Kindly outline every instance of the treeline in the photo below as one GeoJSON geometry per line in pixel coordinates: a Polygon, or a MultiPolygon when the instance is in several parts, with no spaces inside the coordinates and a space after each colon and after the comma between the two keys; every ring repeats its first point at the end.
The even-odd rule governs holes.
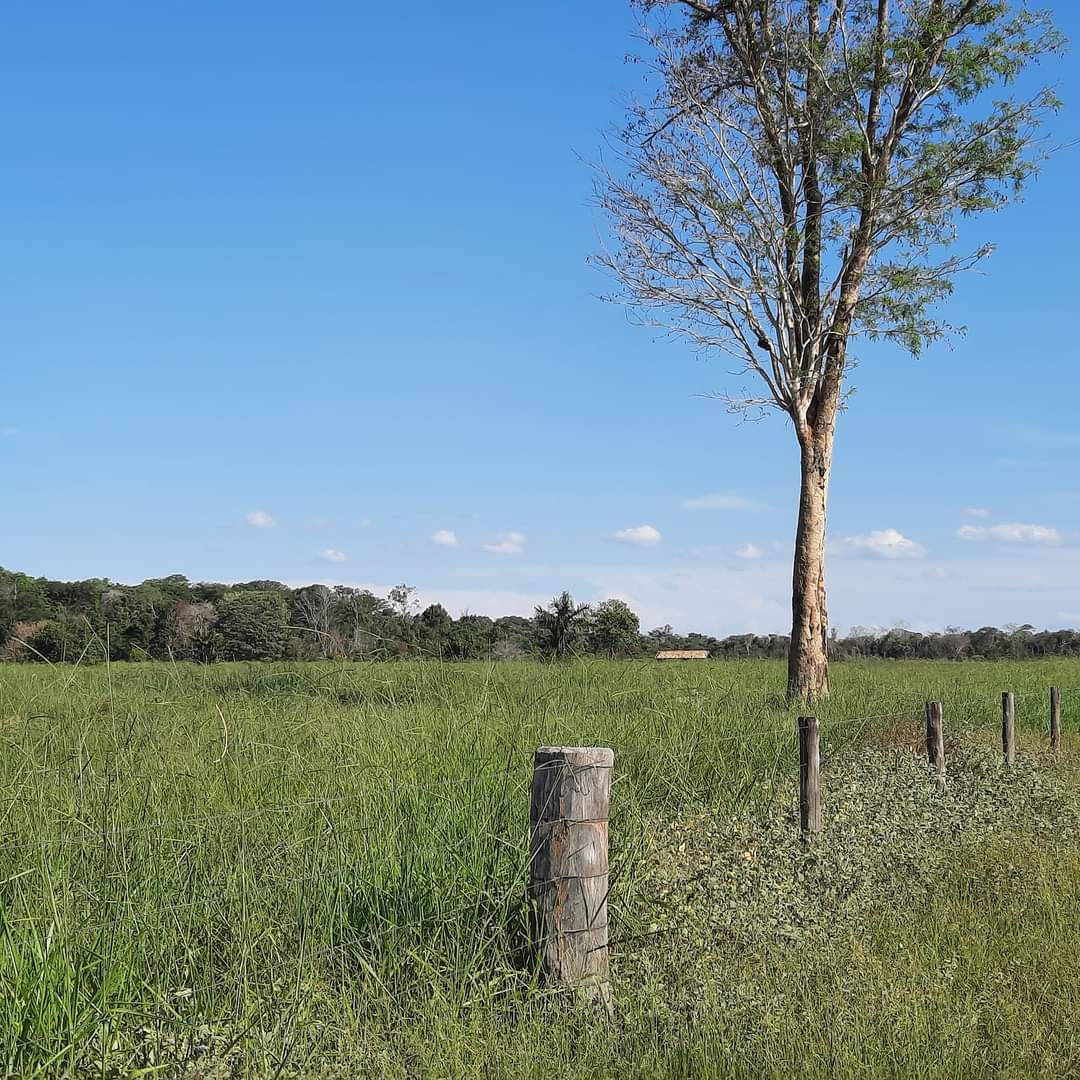
{"type": "MultiPolygon", "coordinates": [[[[367,590],[316,584],[294,589],[272,580],[232,584],[194,583],[177,574],[131,586],[98,579],[64,583],[0,569],[0,658],[10,661],[188,660],[206,663],[221,660],[440,658],[462,660],[598,655],[616,658],[648,657],[663,649],[706,649],[713,658],[785,658],[788,645],[787,635],[735,635],[721,639],[698,633],[679,635],[668,625],[642,633],[637,615],[620,599],[593,605],[579,604],[565,591],[530,617],[465,615],[455,619],[438,603],[420,610],[412,587],[400,584],[382,598],[367,590]]],[[[1037,631],[1027,625],[921,634],[905,629],[882,631],[855,628],[848,637],[831,636],[830,653],[833,658],[988,660],[1080,655],[1080,631],[1037,631]]]]}

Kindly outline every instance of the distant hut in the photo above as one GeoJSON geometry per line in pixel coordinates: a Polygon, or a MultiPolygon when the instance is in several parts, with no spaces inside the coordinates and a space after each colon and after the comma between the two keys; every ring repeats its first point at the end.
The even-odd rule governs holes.
{"type": "Polygon", "coordinates": [[[657,653],[655,658],[660,661],[669,660],[707,660],[709,657],[709,651],[704,649],[685,649],[681,650],[662,650],[657,653]]]}

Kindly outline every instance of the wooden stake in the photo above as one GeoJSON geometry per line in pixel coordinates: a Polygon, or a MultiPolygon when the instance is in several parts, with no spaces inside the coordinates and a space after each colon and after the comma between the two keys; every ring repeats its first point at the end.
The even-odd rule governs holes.
{"type": "Polygon", "coordinates": [[[1060,693],[1058,687],[1051,687],[1049,692],[1050,704],[1050,742],[1052,750],[1057,751],[1060,747],[1061,730],[1060,723],[1061,714],[1060,707],[1060,693]]]}
{"type": "Polygon", "coordinates": [[[799,717],[798,723],[800,762],[800,830],[805,837],[815,837],[821,830],[820,775],[819,724],[816,717],[799,717]]]}
{"type": "Polygon", "coordinates": [[[1011,766],[1015,763],[1015,701],[1013,692],[1007,691],[1002,693],[1002,736],[1003,756],[1006,765],[1011,766]]]}
{"type": "Polygon", "coordinates": [[[937,775],[940,781],[945,782],[945,756],[943,734],[943,711],[941,702],[928,702],[926,708],[926,745],[928,760],[931,766],[935,767],[937,775]]]}
{"type": "Polygon", "coordinates": [[[609,1016],[612,1010],[609,970],[607,900],[609,888],[608,825],[611,779],[615,755],[611,749],[598,747],[541,747],[535,753],[530,806],[530,871],[529,894],[537,919],[542,979],[546,986],[574,989],[609,1016]]]}

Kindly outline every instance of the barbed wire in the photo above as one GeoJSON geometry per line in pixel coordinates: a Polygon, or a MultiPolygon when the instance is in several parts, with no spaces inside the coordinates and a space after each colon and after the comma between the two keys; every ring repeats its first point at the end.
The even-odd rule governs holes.
{"type": "MultiPolygon", "coordinates": [[[[158,834],[161,842],[190,845],[200,839],[200,832],[228,824],[236,831],[248,825],[261,824],[273,818],[307,810],[317,810],[367,798],[371,792],[356,791],[267,804],[223,808],[210,813],[177,817],[118,828],[98,821],[67,817],[53,821],[54,827],[72,826],[78,836],[26,838],[0,834],[0,852],[18,850],[24,851],[61,847],[95,850],[116,844],[131,836],[158,834]],[[196,834],[185,836],[169,835],[180,831],[196,834]]],[[[487,770],[474,772],[467,777],[447,778],[434,784],[418,785],[407,783],[391,785],[390,790],[405,798],[419,794],[444,793],[449,786],[471,784],[475,779],[501,776],[508,781],[512,778],[504,764],[487,770]]],[[[503,802],[526,792],[531,786],[531,780],[518,777],[518,784],[508,783],[499,789],[503,802]]],[[[781,764],[779,747],[776,759],[764,781],[775,786],[777,779],[791,771],[781,764]]],[[[837,722],[844,724],[866,723],[871,720],[909,717],[906,712],[852,718],[837,722]]],[[[385,841],[393,840],[407,823],[401,820],[388,826],[381,839],[385,841]]],[[[728,741],[752,739],[753,732],[724,737],[728,741]]]]}
{"type": "MultiPolygon", "coordinates": [[[[1026,698],[1039,697],[1044,701],[1048,700],[1050,687],[1049,685],[1042,690],[1031,689],[1017,692],[1013,692],[1014,698],[1018,700],[1026,698]]],[[[1061,695],[1077,693],[1080,692],[1080,687],[1055,687],[1061,695]]]]}
{"type": "MultiPolygon", "coordinates": [[[[468,903],[447,912],[432,912],[429,916],[409,922],[388,924],[379,930],[359,930],[353,927],[353,932],[362,939],[380,940],[391,935],[415,929],[425,929],[434,924],[453,922],[494,900],[503,905],[518,907],[524,899],[527,872],[527,868],[511,878],[502,894],[492,893],[479,893],[468,903]],[[521,891],[521,901],[509,899],[514,891],[521,891]]],[[[144,903],[137,903],[129,897],[121,898],[84,897],[96,914],[105,912],[110,908],[127,908],[132,916],[142,914],[151,907],[155,915],[164,916],[201,909],[214,908],[223,912],[227,910],[230,917],[234,914],[229,905],[222,905],[218,894],[209,894],[196,899],[161,905],[155,897],[147,896],[144,903]]],[[[357,883],[338,877],[329,880],[325,874],[313,875],[261,883],[261,887],[271,885],[277,888],[293,885],[326,885],[324,892],[354,894],[366,887],[373,889],[379,888],[375,882],[368,880],[357,883]]],[[[9,914],[6,918],[9,924],[36,920],[9,914]]],[[[432,879],[415,883],[418,885],[440,885],[445,883],[432,879]]],[[[250,898],[235,896],[236,903],[250,905],[250,898]]],[[[90,922],[108,926],[108,918],[90,919],[90,922]]]]}
{"type": "MultiPolygon", "coordinates": [[[[88,846],[95,843],[114,842],[120,838],[134,835],[197,829],[201,826],[229,823],[236,825],[252,824],[303,810],[316,810],[367,797],[363,791],[314,797],[290,802],[242,807],[224,808],[212,813],[173,818],[117,828],[106,825],[103,829],[99,821],[86,821],[71,817],[56,820],[56,824],[67,825],[82,831],[81,837],[46,837],[25,841],[23,846],[55,845],[88,846]]],[[[453,779],[437,784],[399,788],[399,794],[425,794],[442,792],[453,779]]],[[[386,823],[390,832],[387,838],[404,825],[400,821],[396,826],[386,823]]],[[[191,843],[193,838],[167,837],[179,843],[191,843]]],[[[0,833],[0,851],[11,841],[0,833]]],[[[513,793],[513,787],[504,787],[500,792],[505,795],[513,793]]]]}
{"type": "MultiPolygon", "coordinates": [[[[378,917],[379,897],[388,894],[385,880],[354,873],[383,854],[378,845],[391,845],[417,822],[402,816],[372,824],[371,813],[356,821],[356,829],[377,841],[375,846],[354,848],[346,834],[327,856],[313,847],[325,835],[322,830],[258,831],[246,838],[242,830],[306,811],[328,811],[384,793],[400,806],[414,798],[434,795],[462,799],[473,786],[497,798],[484,800],[494,822],[498,809],[520,801],[532,780],[522,774],[534,751],[508,745],[498,748],[499,758],[472,768],[465,776],[430,777],[441,760],[426,748],[391,765],[367,761],[343,761],[305,772],[304,777],[350,772],[352,777],[371,777],[372,786],[287,800],[225,807],[202,813],[115,827],[105,821],[66,815],[25,821],[25,827],[71,828],[77,835],[32,838],[0,834],[0,855],[19,857],[30,850],[42,852],[42,861],[0,880],[0,888],[40,875],[55,890],[43,852],[61,847],[77,848],[96,856],[134,836],[154,837],[156,844],[197,845],[205,840],[204,830],[233,829],[250,861],[239,866],[240,879],[216,878],[210,891],[202,881],[200,896],[162,905],[155,895],[94,896],[88,888],[63,896],[62,907],[91,912],[82,921],[102,925],[149,915],[162,920],[189,912],[235,920],[238,910],[247,911],[252,893],[271,894],[254,906],[258,911],[285,909],[308,896],[339,905],[367,897],[372,926],[350,927],[350,944],[374,949],[386,939],[480,915],[486,925],[522,908],[528,863],[524,829],[518,840],[508,840],[495,830],[475,830],[463,839],[471,845],[494,844],[490,868],[510,863],[513,872],[500,874],[487,890],[477,877],[470,882],[477,890],[467,903],[448,910],[433,910],[411,921],[389,923],[378,917]],[[316,856],[307,860],[311,873],[274,875],[273,868],[295,865],[284,856],[304,846],[316,856]]],[[[797,736],[793,713],[773,719],[763,728],[718,733],[702,730],[701,746],[705,751],[740,744],[748,750],[776,751],[771,766],[762,771],[761,783],[775,790],[781,778],[790,782],[795,764],[782,758],[797,736]]],[[[828,715],[830,704],[819,703],[822,735],[896,721],[922,729],[922,706],[914,702],[900,709],[848,717],[828,715]]],[[[660,751],[618,751],[634,767],[655,762],[654,782],[668,756],[660,751]]],[[[418,875],[407,878],[411,888],[436,890],[446,879],[418,875]]],[[[966,712],[991,709],[993,702],[966,697],[957,704],[966,712]]],[[[1049,689],[1016,691],[1014,701],[1047,700],[1049,689]]],[[[624,850],[631,857],[644,848],[645,836],[633,834],[624,850]]],[[[448,852],[448,867],[472,854],[472,846],[463,853],[448,852]]],[[[339,817],[326,822],[339,835],[350,819],[339,817]]],[[[616,760],[614,781],[621,784],[627,775],[616,760]]],[[[464,720],[447,731],[448,740],[472,721],[464,720]]],[[[211,990],[207,988],[181,988],[186,996],[211,990]]],[[[1062,698],[1078,692],[1078,687],[1061,687],[1062,698]]],[[[7,916],[12,923],[31,919],[11,912],[7,916]]],[[[9,810],[20,800],[17,794],[8,801],[9,810]]],[[[641,806],[633,804],[628,811],[641,814],[641,806]]],[[[815,713],[814,706],[803,706],[804,713],[815,713]]],[[[332,954],[335,946],[317,949],[332,954]]]]}
{"type": "MultiPolygon", "coordinates": [[[[208,828],[228,822],[243,826],[279,816],[311,809],[321,809],[371,797],[372,788],[312,796],[288,801],[221,808],[209,813],[176,817],[117,828],[99,821],[67,816],[56,820],[54,825],[85,830],[84,835],[72,837],[42,837],[31,840],[19,838],[18,847],[24,849],[61,845],[85,847],[95,844],[113,843],[126,836],[208,828]]],[[[402,778],[387,765],[368,762],[344,762],[325,767],[320,773],[357,768],[384,775],[390,782],[379,790],[392,792],[396,798],[405,799],[420,795],[448,794],[454,789],[481,783],[498,776],[505,782],[500,792],[505,796],[527,790],[531,781],[519,776],[513,765],[514,759],[532,759],[532,751],[506,746],[499,761],[486,768],[472,769],[467,776],[443,777],[431,783],[416,784],[415,775],[402,778]]],[[[914,704],[902,710],[867,714],[854,717],[822,717],[821,733],[826,736],[835,729],[898,720],[921,724],[923,718],[914,704]]],[[[708,736],[705,741],[707,748],[741,742],[749,748],[764,735],[782,741],[794,741],[797,733],[794,725],[776,725],[769,728],[708,736]]],[[[776,760],[765,782],[775,784],[778,777],[789,772],[782,764],[778,746],[776,760]]],[[[430,755],[418,755],[403,763],[408,771],[434,761],[430,755]]],[[[1045,697],[1049,692],[1030,690],[1017,693],[1015,698],[1045,697]]],[[[12,837],[0,835],[0,849],[12,846],[12,837]]],[[[1060,694],[1076,693],[1080,687],[1059,688],[1060,694]]],[[[642,756],[630,751],[625,753],[633,761],[640,761],[642,756]]],[[[615,783],[623,780],[616,764],[615,783]]],[[[182,844],[184,838],[162,837],[182,844]]],[[[18,802],[16,796],[9,800],[9,807],[18,802]]]]}

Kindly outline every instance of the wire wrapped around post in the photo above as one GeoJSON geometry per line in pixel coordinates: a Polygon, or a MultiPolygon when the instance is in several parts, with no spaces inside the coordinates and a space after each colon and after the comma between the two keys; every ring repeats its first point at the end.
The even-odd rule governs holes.
{"type": "Polygon", "coordinates": [[[603,747],[541,747],[535,753],[530,808],[530,863],[529,894],[535,915],[543,985],[575,990],[608,1015],[613,1011],[609,975],[607,898],[609,889],[608,822],[614,752],[603,747]]]}

